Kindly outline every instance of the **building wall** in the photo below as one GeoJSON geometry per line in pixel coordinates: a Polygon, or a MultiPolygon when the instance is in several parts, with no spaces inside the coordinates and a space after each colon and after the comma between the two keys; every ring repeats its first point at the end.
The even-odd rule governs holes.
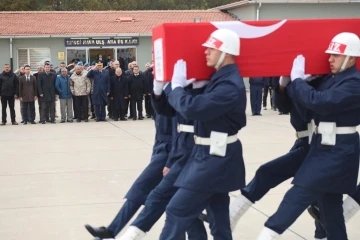
{"type": "Polygon", "coordinates": [[[4,71],[3,70],[3,65],[6,64],[10,64],[10,43],[9,39],[0,39],[0,50],[1,54],[0,61],[0,72],[4,71]]]}
{"type": "Polygon", "coordinates": [[[256,5],[252,5],[254,4],[250,5],[247,5],[240,8],[236,8],[229,10],[228,9],[229,13],[236,15],[241,21],[245,21],[254,20],[256,19],[256,5]]]}
{"type": "MultiPolygon", "coordinates": [[[[13,59],[14,69],[18,69],[18,49],[25,48],[50,48],[51,59],[48,59],[56,66],[58,66],[62,60],[58,60],[58,52],[66,52],[66,48],[64,44],[64,38],[14,38],[13,41],[13,59]]],[[[140,45],[136,46],[137,50],[137,61],[141,69],[145,69],[145,63],[151,61],[152,57],[151,37],[140,37],[139,39],[140,45]]],[[[2,56],[0,60],[0,64],[9,63],[10,61],[10,52],[9,39],[0,39],[0,49],[2,56]]],[[[96,48],[95,46],[90,48],[96,48]]]]}
{"type": "Polygon", "coordinates": [[[18,49],[37,48],[50,48],[50,53],[51,55],[49,60],[55,65],[53,66],[58,66],[61,61],[56,60],[58,59],[57,53],[65,51],[64,43],[64,39],[62,38],[20,38],[16,39],[17,38],[13,39],[13,51],[14,63],[14,67],[16,70],[19,66],[18,65],[18,49]]]}
{"type": "MultiPolygon", "coordinates": [[[[360,7],[360,3],[292,3],[263,3],[259,11],[259,20],[266,20],[289,19],[300,19],[305,18],[305,19],[328,18],[344,18],[359,17],[360,7]]],[[[229,12],[236,15],[242,20],[256,20],[256,10],[259,4],[252,4],[229,10],[229,12]]]]}
{"type": "Polygon", "coordinates": [[[138,65],[139,63],[140,69],[145,69],[145,64],[146,62],[150,62],[152,59],[152,37],[140,37],[139,41],[140,43],[138,47],[137,48],[138,53],[137,54],[138,59],[137,60],[138,65]]]}

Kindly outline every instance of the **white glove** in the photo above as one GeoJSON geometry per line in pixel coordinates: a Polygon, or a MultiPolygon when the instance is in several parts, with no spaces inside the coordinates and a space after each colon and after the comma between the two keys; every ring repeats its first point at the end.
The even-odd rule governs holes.
{"type": "Polygon", "coordinates": [[[186,75],[187,73],[186,62],[181,59],[182,60],[178,60],[176,64],[174,66],[174,70],[172,78],[172,90],[176,88],[177,87],[179,87],[183,88],[189,85],[195,81],[195,79],[191,79],[187,80],[187,76],[186,75]]]}
{"type": "Polygon", "coordinates": [[[293,81],[298,78],[305,79],[305,59],[303,55],[298,55],[294,60],[291,72],[291,80],[293,81]]]}
{"type": "Polygon", "coordinates": [[[290,77],[286,76],[281,76],[279,80],[280,87],[281,86],[286,87],[289,83],[291,81],[290,77]]]}
{"type": "Polygon", "coordinates": [[[164,85],[164,82],[163,81],[159,81],[154,79],[153,90],[155,95],[159,95],[157,96],[161,95],[164,85]]]}
{"type": "Polygon", "coordinates": [[[205,86],[209,83],[209,80],[204,80],[200,81],[196,81],[192,83],[193,87],[193,89],[197,89],[201,88],[205,86]]]}

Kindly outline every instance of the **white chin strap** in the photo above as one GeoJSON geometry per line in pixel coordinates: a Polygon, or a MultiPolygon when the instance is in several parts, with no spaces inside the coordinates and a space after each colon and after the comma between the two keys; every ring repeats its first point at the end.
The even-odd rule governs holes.
{"type": "Polygon", "coordinates": [[[347,55],[340,69],[340,73],[341,72],[344,70],[345,70],[347,64],[349,59],[349,56],[347,55]]]}
{"type": "Polygon", "coordinates": [[[226,54],[225,52],[222,52],[220,56],[216,65],[215,66],[216,69],[218,70],[218,69],[223,62],[226,54]]]}

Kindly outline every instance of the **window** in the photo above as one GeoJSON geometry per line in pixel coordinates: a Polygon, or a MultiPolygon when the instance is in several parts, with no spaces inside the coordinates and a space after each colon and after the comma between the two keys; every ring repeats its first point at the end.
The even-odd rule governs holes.
{"type": "Polygon", "coordinates": [[[136,61],[136,54],[137,56],[136,50],[138,49],[134,48],[131,48],[131,47],[129,48],[121,48],[117,49],[117,54],[118,60],[120,63],[120,65],[123,70],[127,70],[128,68],[128,64],[133,61],[136,61]]]}
{"type": "Polygon", "coordinates": [[[31,71],[37,71],[37,65],[42,64],[46,61],[51,61],[50,50],[51,49],[41,48],[38,48],[34,49],[18,49],[18,67],[23,66],[28,63],[31,67],[31,71]]]}
{"type": "Polygon", "coordinates": [[[69,49],[65,50],[67,51],[67,64],[69,64],[71,63],[73,59],[77,59],[83,62],[83,63],[87,62],[86,57],[86,49],[69,49]]]}

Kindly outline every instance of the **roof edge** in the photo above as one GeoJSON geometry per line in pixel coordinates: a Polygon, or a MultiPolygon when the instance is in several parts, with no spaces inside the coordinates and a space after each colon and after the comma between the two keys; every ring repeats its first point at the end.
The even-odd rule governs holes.
{"type": "Polygon", "coordinates": [[[135,33],[118,33],[110,34],[112,33],[102,34],[94,34],[90,33],[88,34],[77,34],[79,35],[71,34],[64,34],[58,35],[54,34],[32,35],[0,35],[0,39],[6,39],[15,38],[13,39],[20,38],[80,38],[85,37],[83,38],[100,37],[150,37],[153,35],[150,33],[139,33],[141,34],[135,33]]]}
{"type": "Polygon", "coordinates": [[[242,0],[233,3],[222,5],[208,10],[228,10],[246,5],[262,3],[276,4],[287,3],[304,3],[314,4],[316,3],[321,4],[340,3],[359,3],[360,1],[360,0],[314,0],[310,2],[305,2],[301,0],[252,0],[242,0]]]}
{"type": "Polygon", "coordinates": [[[67,14],[71,13],[76,14],[80,13],[84,14],[105,13],[137,13],[135,12],[142,13],[148,13],[146,12],[154,13],[152,12],[159,13],[167,13],[180,12],[184,13],[189,12],[219,12],[219,9],[200,9],[196,10],[122,10],[116,11],[112,10],[106,11],[0,11],[0,13],[13,14],[21,14],[25,13],[30,14],[28,13],[35,14],[47,14],[51,13],[58,14],[67,14]]]}

